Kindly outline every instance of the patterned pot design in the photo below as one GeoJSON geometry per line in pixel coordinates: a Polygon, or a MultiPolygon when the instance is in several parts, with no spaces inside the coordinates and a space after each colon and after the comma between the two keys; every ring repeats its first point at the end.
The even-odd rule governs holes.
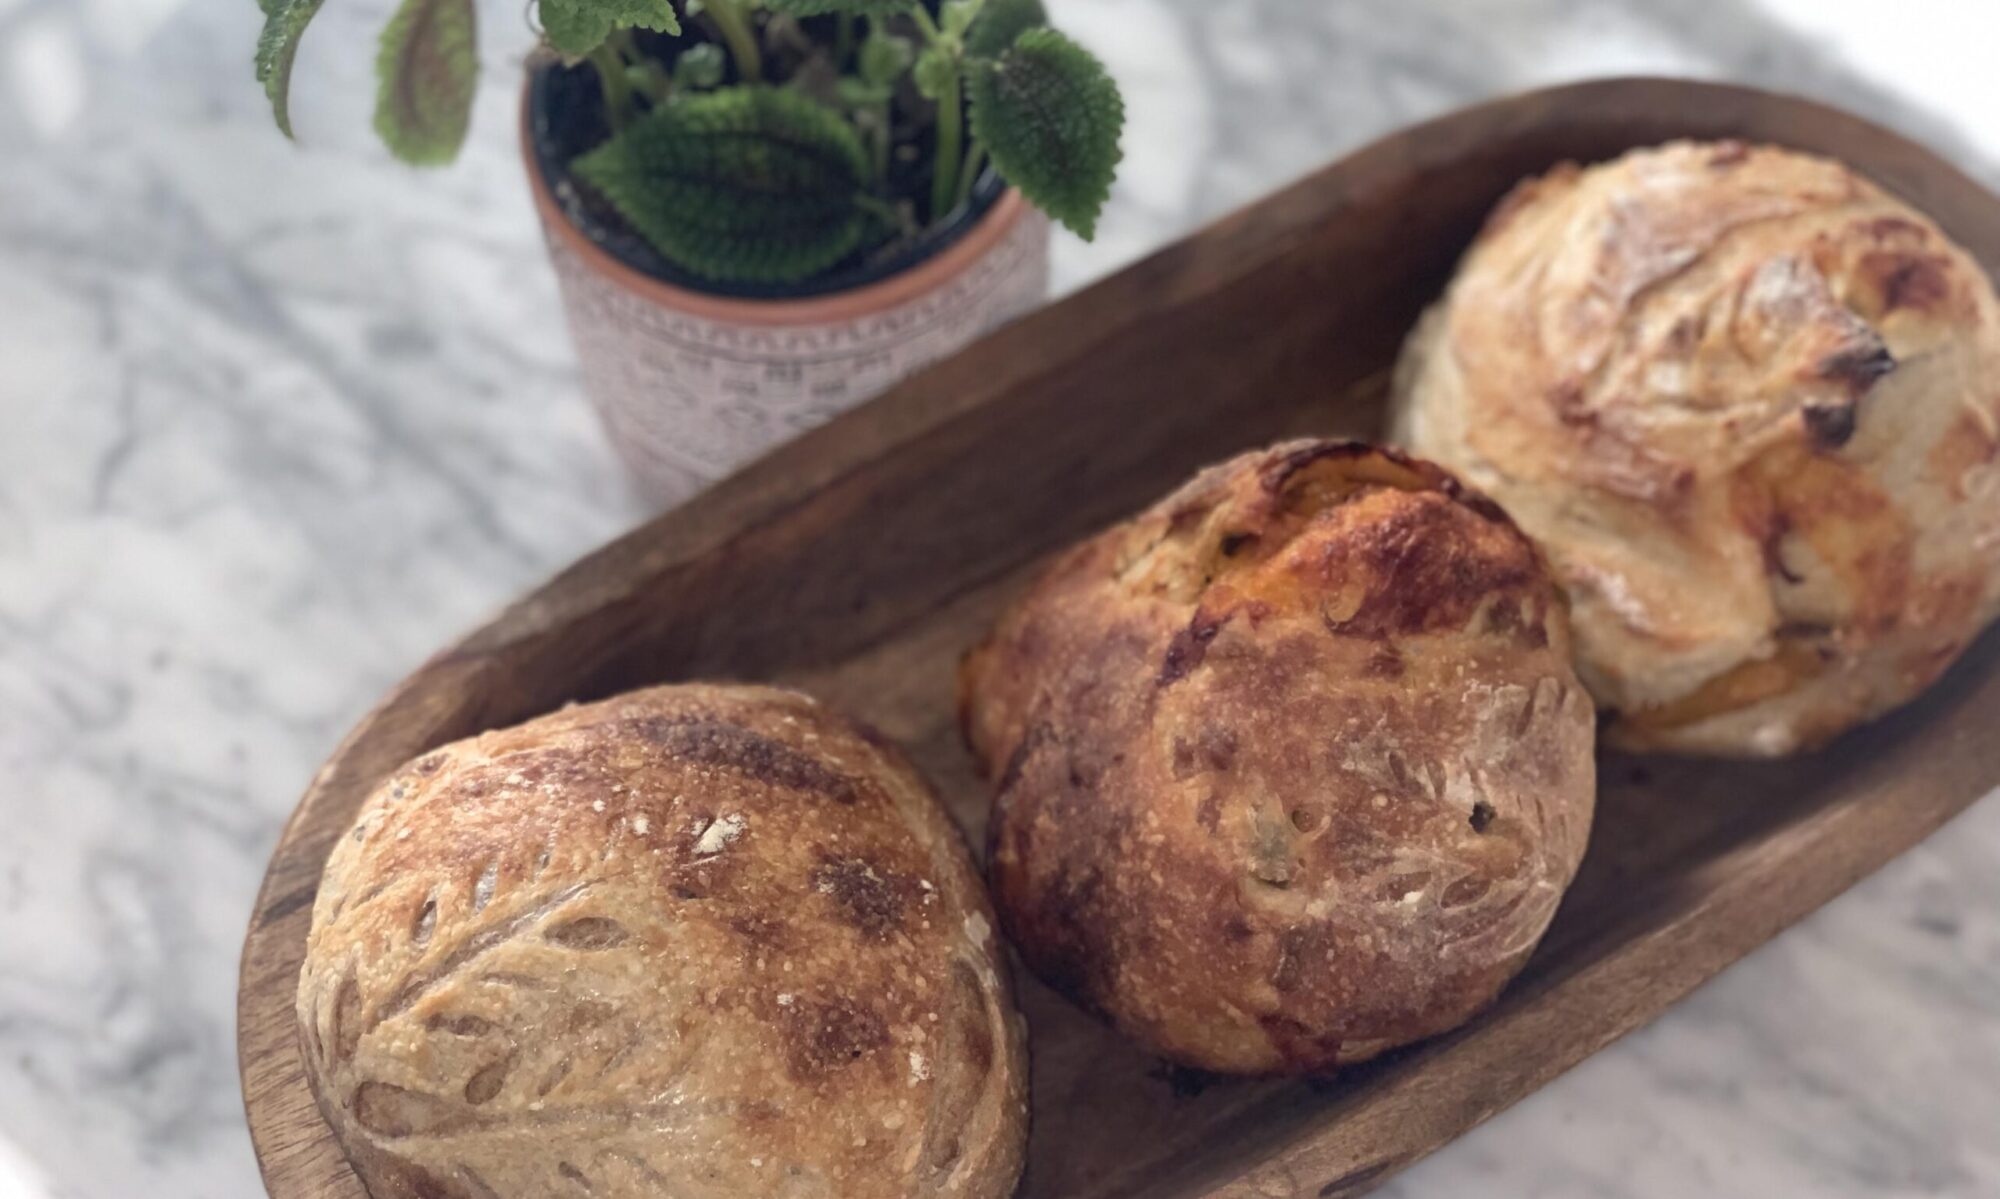
{"type": "Polygon", "coordinates": [[[900,273],[849,291],[807,298],[766,300],[715,296],[664,282],[624,264],[594,243],[568,220],[528,146],[526,156],[533,191],[579,357],[584,387],[642,494],[661,507],[674,505],[767,450],[886,390],[907,376],[1039,304],[1047,294],[1049,222],[1011,188],[961,237],[900,273]]]}

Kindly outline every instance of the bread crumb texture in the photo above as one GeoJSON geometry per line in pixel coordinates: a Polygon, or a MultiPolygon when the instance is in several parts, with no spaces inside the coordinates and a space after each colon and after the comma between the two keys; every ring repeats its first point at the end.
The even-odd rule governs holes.
{"type": "Polygon", "coordinates": [[[1766,756],[1808,748],[1912,698],[1937,677],[2000,609],[2000,310],[1986,272],[1929,218],[1836,161],[1760,145],[1676,142],[1585,169],[1569,165],[1523,183],[1495,210],[1448,291],[1411,337],[1395,381],[1395,438],[1494,496],[1548,554],[1572,605],[1582,679],[1613,716],[1606,737],[1629,748],[1766,756]]]}
{"type": "Polygon", "coordinates": [[[853,1196],[1003,1196],[1012,1192],[1024,1145],[1025,1051],[997,947],[967,931],[991,911],[960,837],[912,766],[884,743],[795,693],[751,687],[676,686],[632,693],[445,747],[410,764],[376,790],[329,860],[317,900],[297,1005],[309,1077],[322,1109],[374,1199],[491,1199],[524,1196],[837,1199],[853,1196]]]}
{"type": "Polygon", "coordinates": [[[1245,455],[1208,471],[1148,511],[1061,556],[967,659],[960,682],[968,741],[996,783],[989,876],[1005,928],[1037,974],[1154,1050],[1187,1065],[1240,1073],[1322,1071],[1455,1026],[1490,1001],[1529,955],[1579,864],[1593,805],[1592,707],[1572,672],[1564,605],[1534,547],[1495,506],[1430,464],[1355,444],[1308,440],[1245,455]]]}

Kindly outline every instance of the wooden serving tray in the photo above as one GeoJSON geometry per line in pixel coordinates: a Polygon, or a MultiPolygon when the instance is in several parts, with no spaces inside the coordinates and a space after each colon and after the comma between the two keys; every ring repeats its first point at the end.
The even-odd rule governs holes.
{"type": "MultiPolygon", "coordinates": [[[[2000,265],[2000,202],[1937,156],[1881,128],[1814,103],[1723,85],[1634,78],[1541,91],[1468,109],[1387,138],[977,345],[589,557],[422,667],[358,725],[313,782],[276,848],[245,943],[239,1002],[240,1067],[250,1126],[269,1192],[280,1199],[365,1199],[307,1093],[296,1046],[291,1004],[322,860],[374,782],[408,758],[456,738],[645,683],[698,678],[785,680],[865,717],[908,745],[978,844],[987,800],[953,727],[955,661],[1044,554],[1146,504],[1203,464],[1290,433],[1375,433],[1387,371],[1404,331],[1440,286],[1489,207],[1514,180],[1566,158],[1589,160],[1676,137],[1761,139],[1841,157],[1931,214],[1991,270],[2000,265]]],[[[1097,1199],[1132,1196],[1331,1197],[1357,1195],[1651,1018],[1718,971],[1918,840],[2000,782],[2000,637],[1988,635],[1919,703],[1812,756],[1766,765],[1604,758],[1597,829],[1581,875],[1536,957],[1494,1010],[1459,1032],[1324,1081],[1223,1080],[1167,1070],[1023,977],[1023,1001],[1033,1032],[1034,1130],[1022,1196],[1097,1199]]]]}

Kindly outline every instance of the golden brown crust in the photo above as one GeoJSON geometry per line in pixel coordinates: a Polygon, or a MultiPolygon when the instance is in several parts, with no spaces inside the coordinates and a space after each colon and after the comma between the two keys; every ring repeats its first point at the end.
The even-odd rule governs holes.
{"type": "Polygon", "coordinates": [[[1490,493],[1543,546],[1571,600],[1582,678],[1614,717],[1606,737],[1626,747],[1731,754],[1778,754],[1813,745],[1907,700],[1930,683],[2000,607],[2000,310],[1984,272],[1929,220],[1836,162],[1775,148],[1729,143],[1672,143],[1583,170],[1569,164],[1521,185],[1495,211],[1442,301],[1412,335],[1396,383],[1396,438],[1490,493]]]}
{"type": "Polygon", "coordinates": [[[1205,472],[1157,506],[1062,555],[967,660],[960,680],[965,731],[996,786],[989,872],[1002,918],[1028,964],[1044,979],[1154,1050],[1190,1065],[1233,1072],[1317,1071],[1451,1028],[1490,1001],[1537,943],[1583,853],[1594,799],[1591,705],[1571,672],[1563,606],[1533,547],[1492,504],[1429,464],[1343,442],[1295,442],[1243,456],[1205,472]]]}
{"type": "Polygon", "coordinates": [[[1025,1146],[1024,1036],[994,938],[988,902],[958,833],[913,768],[889,745],[794,693],[751,687],[679,686],[637,692],[446,747],[413,762],[377,790],[330,858],[316,905],[298,1006],[309,1077],[325,1114],[375,1199],[467,1199],[571,1193],[601,1199],[761,1195],[824,1199],[858,1195],[994,1199],[1011,1193],[1025,1146]]]}

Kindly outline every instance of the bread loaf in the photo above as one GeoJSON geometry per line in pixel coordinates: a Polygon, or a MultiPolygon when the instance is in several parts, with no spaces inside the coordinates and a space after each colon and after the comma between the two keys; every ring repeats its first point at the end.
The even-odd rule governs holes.
{"type": "Polygon", "coordinates": [[[986,899],[957,831],[900,753],[798,694],[760,688],[685,686],[642,691],[445,747],[410,764],[381,785],[332,853],[316,903],[297,1005],[310,1081],[325,1115],[374,1199],[663,1199],[1008,1196],[1020,1169],[1025,1135],[1025,1053],[986,899]]]}
{"type": "Polygon", "coordinates": [[[1584,852],[1594,802],[1593,709],[1572,672],[1564,605],[1534,548],[1497,508],[1431,465],[1355,444],[1296,441],[1213,467],[1153,508],[1062,555],[965,661],[961,687],[967,739],[995,782],[989,874],[1003,922],[1027,963],[1043,978],[1154,1051],[1191,1066],[1234,1072],[1310,1072],[1358,1060],[1458,1025],[1491,1000],[1537,944],[1584,852]]]}
{"type": "Polygon", "coordinates": [[[1607,739],[1629,748],[1766,756],[1812,746],[1910,699],[1942,672],[2000,608],[2000,308],[1985,272],[1927,217],[1835,161],[1769,147],[1683,141],[1584,169],[1568,165],[1520,185],[1491,216],[1443,299],[1412,336],[1396,379],[1396,439],[1490,494],[1543,546],[1571,600],[1582,678],[1612,716],[1607,739]]]}

